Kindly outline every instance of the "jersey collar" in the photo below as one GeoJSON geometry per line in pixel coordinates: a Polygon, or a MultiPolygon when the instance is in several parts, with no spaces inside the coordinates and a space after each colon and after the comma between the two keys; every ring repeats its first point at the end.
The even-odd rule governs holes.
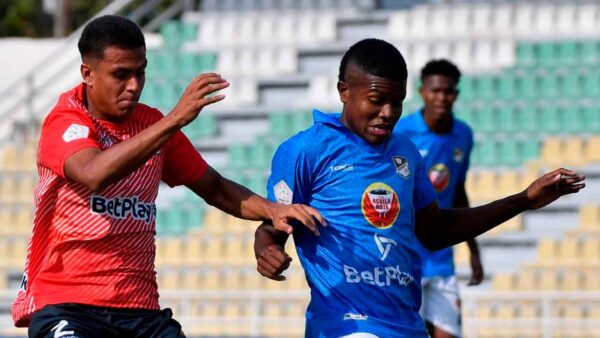
{"type": "MultiPolygon", "coordinates": [[[[415,112],[416,116],[417,115],[415,123],[415,129],[417,132],[425,134],[426,133],[434,133],[429,128],[424,119],[423,114],[423,108],[422,108],[415,112]]],[[[459,134],[459,131],[457,129],[457,125],[456,120],[453,115],[452,128],[450,132],[452,134],[459,134]]]]}

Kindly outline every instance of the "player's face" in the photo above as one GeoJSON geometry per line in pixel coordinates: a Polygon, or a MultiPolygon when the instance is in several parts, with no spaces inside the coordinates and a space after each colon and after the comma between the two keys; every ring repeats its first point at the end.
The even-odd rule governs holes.
{"type": "Polygon", "coordinates": [[[439,118],[446,116],[452,112],[452,108],[458,94],[457,83],[452,79],[446,76],[440,75],[432,75],[425,78],[420,89],[420,94],[425,102],[424,110],[426,114],[430,114],[434,117],[439,118]]]}
{"type": "Polygon", "coordinates": [[[406,94],[406,81],[397,82],[384,78],[368,74],[353,63],[349,63],[346,68],[345,81],[338,82],[338,90],[344,106],[341,120],[343,124],[370,144],[379,144],[385,141],[391,134],[395,125],[402,113],[402,104],[406,94]]]}
{"type": "Polygon", "coordinates": [[[83,62],[81,69],[82,75],[87,85],[88,108],[93,116],[104,120],[119,122],[127,118],[133,110],[139,99],[145,82],[145,73],[146,63],[145,48],[125,49],[114,47],[106,47],[102,59],[91,57],[83,62]]]}

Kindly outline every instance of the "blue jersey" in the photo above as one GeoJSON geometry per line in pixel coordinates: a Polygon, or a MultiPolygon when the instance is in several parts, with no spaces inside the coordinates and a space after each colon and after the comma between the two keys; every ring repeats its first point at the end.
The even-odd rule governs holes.
{"type": "MultiPolygon", "coordinates": [[[[395,128],[394,133],[410,138],[416,146],[424,160],[426,171],[437,193],[438,205],[443,208],[453,208],[457,186],[464,184],[469,164],[470,155],[473,145],[473,133],[470,127],[454,117],[452,129],[449,133],[437,134],[430,130],[426,124],[421,110],[399,121],[395,128]]],[[[423,258],[423,277],[442,276],[450,276],[454,274],[453,252],[451,247],[435,251],[431,251],[421,246],[420,250],[423,258]]]]}
{"type": "Polygon", "coordinates": [[[277,150],[272,163],[272,171],[267,187],[269,199],[283,203],[305,203],[319,210],[330,226],[321,229],[321,236],[316,236],[302,226],[295,227],[293,235],[298,254],[311,290],[311,300],[307,310],[306,337],[336,337],[355,332],[367,332],[384,337],[427,337],[424,323],[418,313],[421,301],[421,266],[415,233],[415,211],[430,205],[435,199],[435,192],[426,174],[421,156],[408,138],[396,135],[380,145],[371,145],[345,127],[339,120],[339,114],[325,114],[314,110],[315,125],[283,143],[277,150]]]}

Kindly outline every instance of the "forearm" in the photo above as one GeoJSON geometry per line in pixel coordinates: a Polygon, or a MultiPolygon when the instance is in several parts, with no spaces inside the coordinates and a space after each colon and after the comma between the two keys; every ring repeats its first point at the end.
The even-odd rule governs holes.
{"type": "Polygon", "coordinates": [[[416,231],[418,238],[424,245],[430,249],[436,250],[456,244],[475,237],[489,230],[524,211],[527,210],[528,200],[525,191],[485,205],[473,208],[445,209],[438,209],[434,212],[421,213],[418,217],[416,231]]]}
{"type": "Polygon", "coordinates": [[[176,122],[169,117],[165,117],[151,126],[129,139],[119,143],[109,149],[100,152],[84,165],[83,172],[87,179],[83,179],[92,190],[99,190],[117,181],[130,174],[145,163],[149,159],[162,147],[179,128],[176,122]]]}
{"type": "Polygon", "coordinates": [[[218,181],[214,188],[214,193],[206,195],[205,200],[210,204],[231,215],[248,220],[271,220],[273,216],[272,213],[272,205],[273,203],[254,193],[245,187],[227,179],[219,175],[217,179],[218,181]]]}
{"type": "Polygon", "coordinates": [[[479,247],[477,242],[476,242],[475,238],[471,238],[466,241],[466,242],[468,246],[471,256],[475,256],[479,257],[480,255],[479,247]]]}

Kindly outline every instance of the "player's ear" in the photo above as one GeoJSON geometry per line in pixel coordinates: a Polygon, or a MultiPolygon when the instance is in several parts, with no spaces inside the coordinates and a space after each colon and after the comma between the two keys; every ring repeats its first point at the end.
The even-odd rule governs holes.
{"type": "Polygon", "coordinates": [[[348,101],[349,93],[349,89],[348,85],[344,82],[342,81],[338,81],[337,86],[338,92],[342,103],[346,103],[348,101]]]}
{"type": "Polygon", "coordinates": [[[79,68],[79,72],[81,73],[81,77],[85,83],[89,86],[92,84],[92,79],[93,77],[92,72],[92,68],[88,63],[84,61],[79,68]]]}

